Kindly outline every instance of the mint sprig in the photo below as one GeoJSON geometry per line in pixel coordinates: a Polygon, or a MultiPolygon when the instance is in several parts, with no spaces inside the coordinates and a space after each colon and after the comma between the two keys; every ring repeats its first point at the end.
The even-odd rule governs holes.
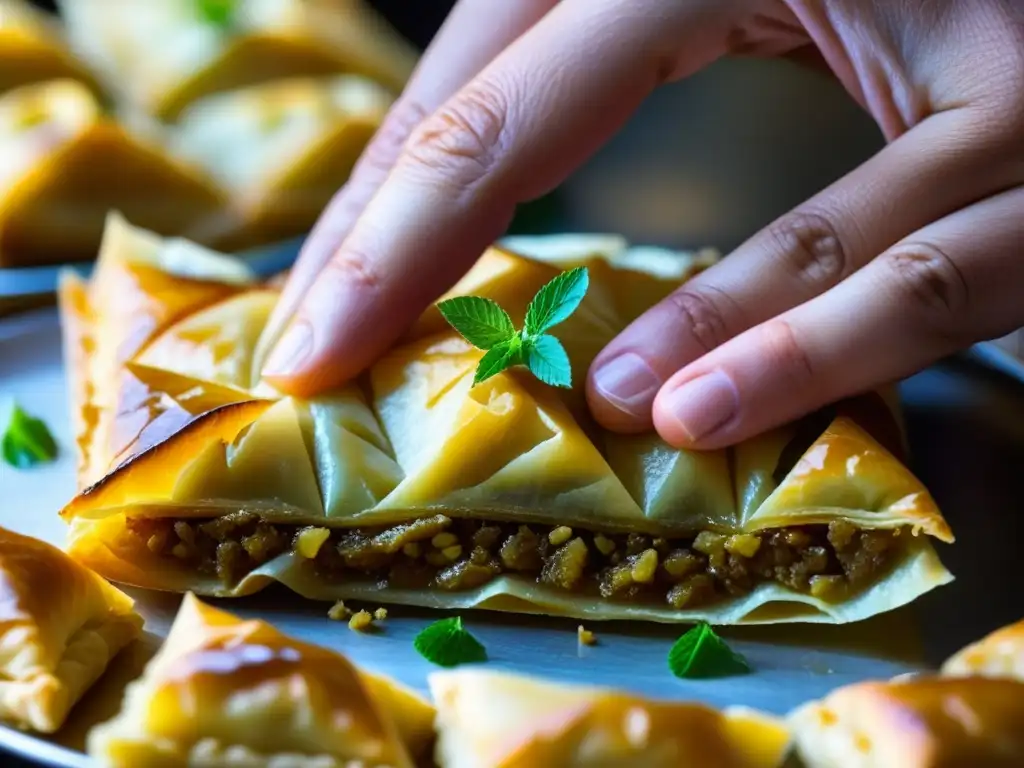
{"type": "Polygon", "coordinates": [[[474,386],[513,366],[524,365],[541,381],[552,386],[567,388],[572,386],[570,360],[560,341],[546,332],[568,318],[580,305],[589,286],[589,276],[586,267],[577,267],[560,274],[540,289],[529,304],[522,329],[516,332],[508,313],[492,299],[474,296],[456,297],[438,303],[438,309],[450,325],[472,345],[486,352],[478,365],[474,377],[474,386]]]}
{"type": "Polygon", "coordinates": [[[750,665],[742,655],[734,651],[718,636],[707,622],[700,622],[676,641],[668,653],[668,667],[676,677],[694,679],[723,677],[751,673],[750,665]]]}
{"type": "Polygon", "coordinates": [[[463,664],[487,661],[486,649],[474,636],[464,629],[461,617],[453,617],[432,623],[418,633],[414,640],[414,648],[427,660],[441,667],[453,667],[463,664]]]}
{"type": "Polygon", "coordinates": [[[26,413],[16,404],[12,410],[9,422],[0,442],[0,451],[6,463],[16,468],[23,469],[28,468],[38,463],[49,461],[55,458],[58,452],[57,444],[44,422],[26,413]]]}

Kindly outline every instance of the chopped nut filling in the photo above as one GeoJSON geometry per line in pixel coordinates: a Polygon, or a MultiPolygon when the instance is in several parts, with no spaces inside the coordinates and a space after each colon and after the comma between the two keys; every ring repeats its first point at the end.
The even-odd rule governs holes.
{"type": "Polygon", "coordinates": [[[589,630],[585,629],[583,625],[579,625],[577,630],[578,642],[581,645],[591,646],[596,644],[596,637],[595,633],[589,630]]]}
{"type": "Polygon", "coordinates": [[[334,529],[277,525],[260,521],[256,514],[240,512],[209,521],[129,519],[128,529],[142,547],[160,555],[184,561],[231,584],[255,568],[286,551],[294,551],[325,579],[364,577],[393,588],[459,591],[480,587],[500,574],[518,574],[555,588],[615,601],[656,603],[665,602],[677,609],[700,607],[725,598],[746,595],[761,583],[770,582],[833,601],[869,584],[891,563],[899,546],[899,530],[863,530],[845,521],[730,535],[706,530],[687,540],[638,534],[595,533],[563,526],[532,526],[458,519],[438,515],[384,528],[334,529]]]}

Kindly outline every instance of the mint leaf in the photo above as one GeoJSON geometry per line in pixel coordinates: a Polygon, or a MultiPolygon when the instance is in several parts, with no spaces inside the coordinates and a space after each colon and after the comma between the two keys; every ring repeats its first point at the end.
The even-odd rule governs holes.
{"type": "Polygon", "coordinates": [[[502,342],[487,351],[478,364],[474,377],[474,386],[511,367],[521,363],[522,343],[519,336],[514,336],[507,341],[502,342]]]}
{"type": "Polygon", "coordinates": [[[446,320],[472,345],[483,350],[490,350],[498,344],[507,341],[517,333],[508,314],[493,300],[472,296],[450,298],[436,305],[446,320]]]}
{"type": "Polygon", "coordinates": [[[485,647],[463,627],[461,617],[453,617],[432,623],[422,630],[414,639],[414,648],[427,660],[441,667],[453,667],[462,664],[487,661],[487,657],[485,647]]]}
{"type": "Polygon", "coordinates": [[[525,319],[525,333],[530,336],[539,335],[567,319],[583,300],[589,285],[589,276],[586,267],[576,267],[557,276],[540,289],[528,307],[525,319]]]}
{"type": "Polygon", "coordinates": [[[751,669],[745,658],[731,649],[714,631],[707,622],[700,622],[679,638],[669,651],[668,660],[669,668],[676,677],[685,678],[712,678],[751,673],[751,669]]]}
{"type": "Polygon", "coordinates": [[[225,30],[232,25],[238,0],[195,0],[195,5],[201,19],[206,22],[225,30]]]}
{"type": "Polygon", "coordinates": [[[495,302],[487,298],[468,296],[456,297],[438,303],[437,307],[449,324],[470,344],[485,351],[474,374],[474,386],[513,366],[525,364],[539,380],[552,386],[571,388],[571,367],[566,351],[556,337],[545,335],[544,331],[565,320],[579,306],[590,283],[586,267],[578,267],[561,274],[540,289],[528,307],[524,329],[517,333],[508,314],[495,302]]]}
{"type": "Polygon", "coordinates": [[[571,366],[567,353],[558,339],[550,335],[545,334],[540,336],[527,338],[524,345],[526,365],[537,378],[548,385],[565,388],[571,388],[571,366]]]}
{"type": "Polygon", "coordinates": [[[15,468],[24,469],[41,462],[49,461],[56,457],[58,451],[56,443],[44,422],[25,413],[19,406],[15,405],[12,410],[10,420],[0,442],[0,448],[4,461],[15,468]]]}

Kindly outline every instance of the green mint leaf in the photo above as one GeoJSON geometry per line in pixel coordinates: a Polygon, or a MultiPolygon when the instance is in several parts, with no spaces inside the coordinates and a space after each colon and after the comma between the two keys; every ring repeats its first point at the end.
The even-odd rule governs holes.
{"type": "Polygon", "coordinates": [[[235,15],[238,0],[195,0],[196,8],[201,19],[206,22],[222,29],[226,29],[232,25],[235,15]]]}
{"type": "Polygon", "coordinates": [[[10,420],[0,442],[0,448],[4,461],[15,468],[24,469],[41,462],[49,461],[56,457],[58,450],[56,443],[44,422],[25,413],[19,406],[15,405],[11,413],[10,420]]]}
{"type": "Polygon", "coordinates": [[[435,622],[420,631],[414,640],[414,648],[427,660],[441,667],[454,667],[461,664],[483,662],[487,660],[486,650],[482,644],[463,627],[461,617],[453,617],[435,622]]]}
{"type": "Polygon", "coordinates": [[[571,366],[567,353],[557,338],[547,334],[535,337],[528,337],[525,341],[524,345],[526,365],[537,378],[544,383],[556,387],[571,388],[571,366]]]}
{"type": "Polygon", "coordinates": [[[669,651],[668,660],[669,668],[676,677],[693,679],[723,677],[750,673],[751,669],[745,658],[731,649],[714,631],[707,622],[700,622],[678,639],[669,651]]]}
{"type": "Polygon", "coordinates": [[[471,296],[453,298],[438,303],[437,307],[450,325],[471,344],[480,349],[489,350],[515,336],[516,332],[510,317],[500,305],[489,299],[471,296]]]}
{"type": "Polygon", "coordinates": [[[522,362],[522,343],[519,336],[514,336],[507,341],[501,342],[486,352],[478,364],[474,377],[474,386],[511,367],[522,362]]]}
{"type": "Polygon", "coordinates": [[[589,276],[586,267],[577,267],[560,274],[540,289],[528,307],[525,319],[525,333],[530,336],[540,335],[566,319],[574,312],[584,298],[589,285],[589,276]]]}

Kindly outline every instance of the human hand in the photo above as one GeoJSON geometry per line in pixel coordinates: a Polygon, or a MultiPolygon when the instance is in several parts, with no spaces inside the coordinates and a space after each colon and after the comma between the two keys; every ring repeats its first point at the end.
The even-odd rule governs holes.
{"type": "Polygon", "coordinates": [[[526,0],[496,4],[487,0],[461,0],[364,157],[311,236],[272,320],[273,333],[289,328],[263,373],[284,390],[304,395],[345,381],[367,366],[505,230],[517,204],[550,191],[610,137],[658,84],[686,76],[728,52],[779,56],[816,50],[853,96],[873,115],[890,143],[875,157],[757,234],[723,261],[690,281],[630,326],[597,357],[587,380],[588,398],[597,419],[612,429],[637,432],[654,426],[673,445],[708,448],[734,443],[824,404],[904,376],[961,347],[1024,326],[1024,258],[1024,7],[1019,0],[935,0],[929,3],[798,0],[526,0]]]}

